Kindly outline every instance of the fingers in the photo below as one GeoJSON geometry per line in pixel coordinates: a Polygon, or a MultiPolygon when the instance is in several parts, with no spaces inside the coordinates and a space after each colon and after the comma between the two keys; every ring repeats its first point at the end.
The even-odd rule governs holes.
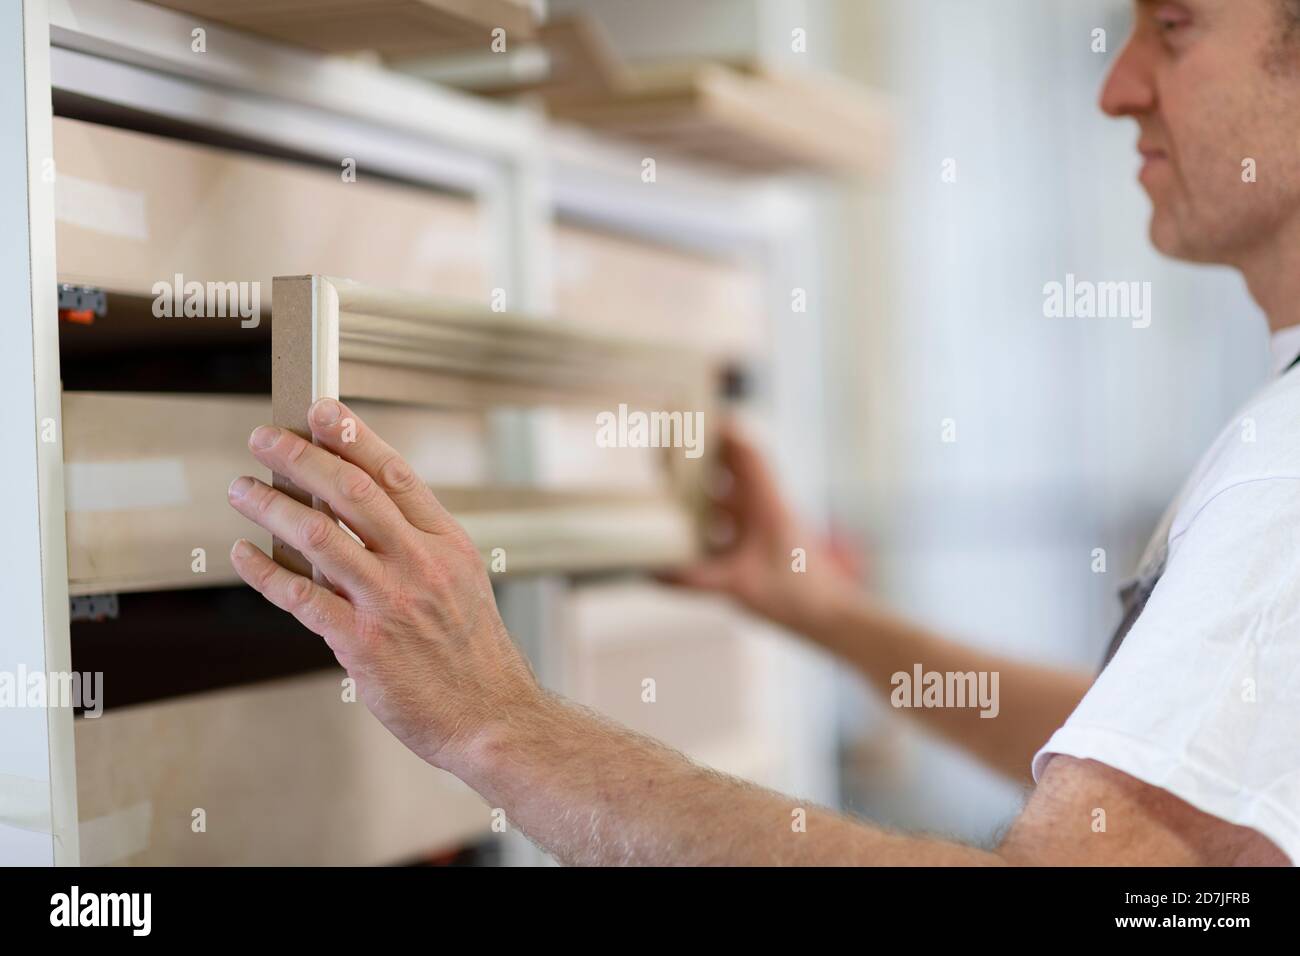
{"type": "Polygon", "coordinates": [[[351,593],[372,589],[381,575],[378,559],[355,541],[329,517],[248,476],[235,479],[228,491],[230,502],[240,513],[299,550],[333,582],[351,593]]]}
{"type": "Polygon", "coordinates": [[[705,560],[690,566],[668,570],[659,574],[659,579],[665,583],[694,590],[730,592],[735,576],[735,569],[725,557],[705,560]]]}
{"type": "Polygon", "coordinates": [[[730,477],[730,481],[712,501],[722,512],[735,518],[741,532],[752,530],[752,526],[777,527],[790,521],[790,514],[775,478],[759,450],[744,438],[733,423],[725,423],[721,430],[720,460],[730,477]]]}
{"type": "Polygon", "coordinates": [[[337,647],[355,632],[353,608],[347,601],[308,579],[279,566],[264,553],[248,541],[242,539],[234,545],[231,554],[232,563],[242,579],[278,607],[290,613],[304,625],[327,640],[332,647],[337,647]]]}
{"type": "Polygon", "coordinates": [[[721,429],[720,460],[733,477],[729,496],[741,497],[763,504],[780,504],[781,496],[775,480],[763,457],[756,447],[745,438],[734,423],[728,422],[721,429]]]}
{"type": "Polygon", "coordinates": [[[329,503],[333,511],[375,552],[393,552],[408,546],[406,521],[397,507],[371,476],[361,469],[318,447],[287,430],[270,426],[261,426],[250,435],[249,446],[255,457],[273,471],[286,477],[305,490],[329,503]]]}
{"type": "Polygon", "coordinates": [[[319,400],[312,408],[309,417],[314,437],[326,448],[350,462],[372,477],[410,523],[423,531],[438,534],[450,533],[458,528],[454,520],[406,461],[342,403],[329,398],[319,400]]]}

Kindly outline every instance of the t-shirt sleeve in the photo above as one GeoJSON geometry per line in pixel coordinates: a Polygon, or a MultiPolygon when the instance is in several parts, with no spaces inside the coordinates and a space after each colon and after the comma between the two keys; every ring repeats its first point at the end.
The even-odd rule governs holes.
{"type": "Polygon", "coordinates": [[[1170,792],[1204,812],[1264,834],[1296,863],[1300,863],[1300,478],[1268,478],[1238,482],[1212,494],[1194,511],[1182,530],[1175,523],[1166,570],[1120,649],[1070,717],[1033,759],[1036,781],[1054,753],[1095,760],[1170,792]]]}

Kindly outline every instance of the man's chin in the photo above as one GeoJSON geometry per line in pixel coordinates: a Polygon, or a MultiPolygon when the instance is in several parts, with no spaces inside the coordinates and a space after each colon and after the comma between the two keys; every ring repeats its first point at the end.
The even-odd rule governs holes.
{"type": "Polygon", "coordinates": [[[1172,221],[1172,217],[1164,217],[1158,210],[1153,213],[1149,228],[1149,237],[1154,248],[1163,256],[1180,261],[1215,264],[1223,261],[1216,251],[1203,244],[1194,242],[1172,221]]]}

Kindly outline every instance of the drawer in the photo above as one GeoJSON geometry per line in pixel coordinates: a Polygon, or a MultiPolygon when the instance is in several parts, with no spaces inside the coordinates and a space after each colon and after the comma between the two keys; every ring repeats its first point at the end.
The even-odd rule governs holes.
{"type": "Polygon", "coordinates": [[[401,862],[464,843],[490,831],[490,810],[469,788],[411,754],[358,702],[343,702],[339,671],[118,710],[75,723],[76,770],[82,864],[183,865],[359,865],[401,862]],[[192,830],[195,809],[206,812],[206,833],[192,830]]]}
{"type": "MultiPolygon", "coordinates": [[[[503,424],[530,425],[530,435],[508,427],[496,436],[506,458],[527,457],[526,468],[502,467],[486,484],[434,487],[444,505],[462,523],[484,556],[504,557],[509,571],[589,572],[663,567],[689,560],[701,546],[715,370],[706,355],[650,340],[596,333],[577,324],[534,320],[479,308],[451,308],[430,298],[321,275],[277,277],[272,329],[273,415],[277,425],[308,436],[307,412],[314,400],[327,396],[383,402],[409,409],[477,411],[503,424]],[[552,456],[532,449],[550,444],[553,452],[578,458],[578,467],[560,467],[552,456]],[[520,409],[554,413],[540,423],[515,416],[520,409]],[[527,469],[533,482],[523,486],[511,476],[527,469]]],[[[310,562],[285,541],[273,541],[274,558],[298,574],[312,573],[310,562]]],[[[301,502],[322,504],[283,475],[274,476],[274,485],[301,502]]]]}
{"type": "Polygon", "coordinates": [[[760,703],[753,698],[762,684],[754,663],[754,646],[740,613],[722,602],[644,582],[621,582],[578,586],[566,597],[566,690],[578,700],[633,729],[667,743],[707,765],[752,779],[765,775],[769,758],[759,718],[760,703]],[[654,680],[654,702],[643,699],[644,680],[654,680]]]}
{"type": "Polygon", "coordinates": [[[356,182],[343,182],[341,172],[177,141],[58,117],[55,121],[57,266],[61,281],[147,295],[158,281],[173,284],[178,273],[187,281],[260,282],[262,307],[270,307],[271,276],[320,270],[419,292],[483,301],[489,297],[487,233],[478,207],[470,200],[368,178],[362,165],[356,182]]]}
{"type": "Polygon", "coordinates": [[[763,353],[767,324],[763,306],[762,277],[744,263],[709,257],[563,223],[554,230],[555,303],[559,314],[572,321],[612,333],[631,333],[676,343],[689,342],[693,347],[718,357],[752,357],[763,353]]]}
{"type": "MultiPolygon", "coordinates": [[[[65,487],[70,593],[77,594],[225,585],[239,583],[228,556],[235,539],[245,536],[269,551],[271,538],[228,506],[225,489],[237,475],[248,473],[270,480],[247,450],[247,437],[256,426],[271,421],[270,397],[65,392],[63,399],[65,454],[65,487]],[[193,571],[195,548],[205,551],[206,571],[193,571]]],[[[480,416],[463,412],[417,412],[399,407],[358,403],[358,413],[406,453],[419,474],[432,484],[472,485],[485,479],[484,425],[480,416]]]]}

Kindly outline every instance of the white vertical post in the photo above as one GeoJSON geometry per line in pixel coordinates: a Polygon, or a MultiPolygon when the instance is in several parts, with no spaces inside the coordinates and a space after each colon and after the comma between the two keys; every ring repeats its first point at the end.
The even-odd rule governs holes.
{"type": "MultiPolygon", "coordinates": [[[[549,248],[551,205],[543,159],[544,127],[539,117],[520,116],[532,130],[529,152],[518,152],[504,165],[487,198],[493,238],[494,282],[507,290],[507,307],[537,318],[550,312],[552,307],[549,248]]],[[[541,684],[564,693],[561,640],[555,626],[567,585],[563,576],[548,575],[503,582],[497,591],[503,621],[530,661],[541,684]]],[[[518,409],[493,411],[490,423],[496,479],[526,483],[537,479],[537,426],[538,410],[518,409]]],[[[512,829],[502,848],[506,866],[548,865],[554,861],[512,829]]]]}
{"type": "Polygon", "coordinates": [[[0,630],[0,675],[7,675],[15,694],[0,705],[0,863],[15,865],[74,865],[79,863],[72,708],[50,707],[26,695],[28,675],[70,672],[67,571],[63,486],[54,222],[54,178],[47,0],[0,3],[0,283],[7,305],[4,320],[7,333],[0,355],[0,401],[6,446],[0,477],[0,496],[6,505],[6,528],[0,540],[0,601],[4,623],[0,630]]]}

